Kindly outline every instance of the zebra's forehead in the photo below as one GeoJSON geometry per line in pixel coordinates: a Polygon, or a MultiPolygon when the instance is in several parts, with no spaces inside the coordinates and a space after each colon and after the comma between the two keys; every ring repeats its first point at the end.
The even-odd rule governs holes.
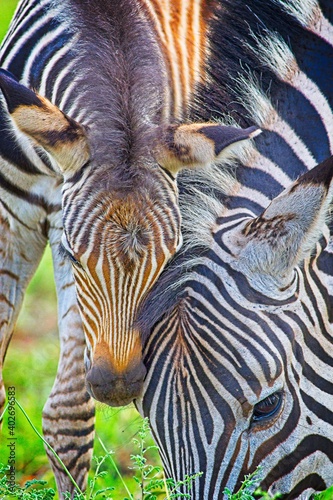
{"type": "Polygon", "coordinates": [[[94,185],[88,183],[78,187],[74,185],[65,189],[63,212],[64,231],[69,245],[75,257],[85,268],[102,268],[108,261],[108,265],[116,265],[118,273],[131,274],[137,266],[147,260],[154,261],[151,265],[159,267],[174,253],[179,240],[180,230],[180,216],[177,204],[176,189],[169,192],[158,183],[151,179],[147,178],[145,183],[141,183],[140,187],[134,184],[131,190],[127,186],[113,190],[110,180],[102,185],[98,183],[94,185]]]}
{"type": "Polygon", "coordinates": [[[148,233],[151,228],[148,216],[151,210],[151,204],[149,199],[143,192],[141,195],[129,193],[126,197],[118,197],[113,193],[105,192],[93,193],[87,198],[79,199],[75,205],[75,211],[72,210],[70,214],[66,217],[66,208],[65,206],[64,226],[68,239],[78,240],[80,246],[84,244],[85,240],[89,238],[90,231],[98,228],[96,233],[97,241],[105,231],[110,234],[120,235],[123,233],[148,233]]]}

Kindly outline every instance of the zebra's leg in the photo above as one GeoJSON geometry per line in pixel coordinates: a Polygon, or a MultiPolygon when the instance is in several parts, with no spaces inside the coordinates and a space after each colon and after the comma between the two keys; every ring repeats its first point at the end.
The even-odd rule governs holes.
{"type": "MultiPolygon", "coordinates": [[[[24,222],[19,216],[14,214],[11,210],[7,209],[3,201],[0,201],[0,314],[0,416],[3,411],[6,397],[2,371],[6,354],[17,318],[22,304],[25,290],[38,265],[46,245],[47,240],[45,232],[45,226],[41,217],[39,224],[24,222]]],[[[8,380],[8,386],[12,382],[8,380]]]]}
{"type": "MultiPolygon", "coordinates": [[[[43,430],[45,438],[60,457],[75,480],[80,489],[84,490],[86,486],[87,473],[89,469],[92,453],[94,434],[94,405],[85,388],[84,357],[84,350],[85,344],[81,321],[76,301],[75,289],[70,262],[62,259],[59,253],[59,246],[62,230],[54,228],[49,231],[50,242],[52,250],[58,299],[58,308],[60,343],[61,352],[57,375],[52,391],[43,411],[43,430]]],[[[64,492],[69,491],[73,496],[75,487],[59,463],[51,452],[46,450],[54,471],[60,498],[64,492]]]]}

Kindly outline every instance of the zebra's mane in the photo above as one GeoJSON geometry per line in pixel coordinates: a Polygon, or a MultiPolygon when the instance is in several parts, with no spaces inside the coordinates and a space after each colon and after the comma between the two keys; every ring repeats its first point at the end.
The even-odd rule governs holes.
{"type": "MultiPolygon", "coordinates": [[[[295,60],[290,45],[291,33],[294,43],[300,40],[306,26],[315,22],[320,13],[317,0],[250,0],[246,2],[238,2],[234,0],[225,0],[218,5],[210,27],[210,53],[207,65],[207,81],[201,84],[193,100],[190,115],[193,121],[214,121],[246,127],[255,124],[264,129],[269,127],[272,114],[279,104],[275,101],[276,91],[279,87],[281,74],[284,78],[295,71],[295,60]]],[[[228,198],[238,191],[237,169],[242,165],[253,165],[257,156],[257,151],[252,143],[241,147],[235,157],[220,165],[216,165],[202,171],[185,171],[179,177],[180,200],[183,223],[184,246],[182,250],[167,267],[146,299],[138,319],[138,326],[146,339],[154,324],[176,307],[184,296],[186,284],[191,277],[191,270],[202,262],[213,241],[212,230],[218,218],[222,216],[228,203],[228,198]]]]}
{"type": "Polygon", "coordinates": [[[75,109],[65,110],[74,118],[79,119],[80,123],[87,126],[91,140],[93,158],[97,164],[122,165],[136,165],[147,155],[151,132],[160,120],[160,114],[163,107],[163,98],[162,94],[164,74],[158,46],[153,37],[150,26],[135,1],[127,0],[115,0],[108,2],[97,0],[92,3],[87,0],[65,0],[63,3],[56,2],[59,19],[68,26],[68,30],[74,35],[75,43],[72,51],[75,64],[71,70],[75,81],[74,91],[80,95],[74,98],[75,109]]]}

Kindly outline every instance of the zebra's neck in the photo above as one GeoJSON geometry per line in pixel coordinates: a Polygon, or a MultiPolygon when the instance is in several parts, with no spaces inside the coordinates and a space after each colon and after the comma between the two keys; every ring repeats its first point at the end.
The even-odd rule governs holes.
{"type": "MultiPolygon", "coordinates": [[[[329,83],[333,77],[330,61],[333,38],[332,25],[332,6],[320,9],[317,2],[310,0],[302,2],[267,1],[264,10],[261,3],[255,1],[247,2],[247,8],[233,1],[228,0],[216,9],[214,18],[209,22],[207,76],[204,84],[200,83],[196,97],[193,101],[192,114],[193,119],[218,119],[235,121],[243,126],[255,123],[265,132],[256,140],[256,148],[247,148],[237,164],[236,181],[222,184],[220,190],[215,182],[216,172],[207,172],[205,185],[216,187],[215,196],[222,200],[220,215],[227,209],[247,210],[256,216],[287,186],[300,175],[328,157],[333,152],[332,129],[333,125],[332,98],[329,83]],[[325,72],[319,69],[325,67],[325,72]]],[[[206,209],[204,205],[200,219],[206,220],[206,209]]],[[[183,206],[190,206],[192,202],[186,199],[183,206]]],[[[192,177],[189,181],[192,185],[197,181],[192,177]]],[[[187,178],[183,183],[187,189],[187,178]]]]}
{"type": "Polygon", "coordinates": [[[169,109],[169,115],[181,118],[191,102],[194,92],[198,85],[205,77],[205,63],[208,52],[208,22],[213,12],[213,6],[215,2],[211,2],[209,8],[207,0],[187,0],[183,1],[175,0],[142,0],[143,5],[154,26],[157,37],[161,47],[168,71],[168,86],[171,91],[167,105],[169,109]]]}
{"type": "MultiPolygon", "coordinates": [[[[137,86],[142,88],[142,77],[149,81],[153,87],[163,89],[163,97],[160,97],[162,118],[168,120],[173,118],[180,119],[186,115],[198,84],[205,80],[205,64],[208,53],[208,29],[215,2],[208,4],[207,0],[186,1],[156,0],[145,0],[126,2],[118,1],[108,5],[95,1],[96,19],[92,19],[90,10],[85,2],[74,0],[59,3],[52,0],[23,0],[16,11],[16,19],[13,23],[1,50],[1,63],[24,83],[38,90],[67,112],[75,115],[77,119],[81,119],[85,111],[70,108],[68,103],[74,101],[71,97],[73,89],[77,84],[77,76],[84,67],[95,74],[95,88],[98,93],[98,82],[96,78],[100,73],[101,68],[98,62],[109,63],[109,70],[114,66],[122,66],[122,70],[126,70],[126,63],[135,60],[135,65],[142,70],[137,86]],[[85,54],[84,63],[81,59],[81,68],[77,67],[77,49],[85,54]],[[102,16],[105,20],[103,33],[99,28],[102,16]],[[52,82],[57,74],[57,86],[53,87],[52,82]],[[137,39],[130,41],[129,36],[134,34],[137,39]],[[75,75],[75,79],[69,80],[69,74],[75,75]],[[120,63],[121,55],[125,59],[120,63]],[[58,77],[63,71],[63,78],[58,77]]],[[[150,95],[148,100],[153,101],[154,95],[150,95]]]]}
{"type": "MultiPolygon", "coordinates": [[[[162,290],[167,290],[169,283],[178,283],[180,291],[184,290],[186,278],[192,265],[195,267],[216,244],[211,233],[230,223],[235,223],[246,217],[259,216],[268,206],[273,198],[277,196],[299,176],[332,154],[333,103],[329,83],[332,79],[333,68],[329,61],[333,43],[332,22],[332,7],[328,1],[326,7],[320,10],[316,1],[267,1],[263,10],[263,4],[256,1],[247,2],[247,8],[232,0],[225,0],[210,22],[207,72],[209,76],[199,87],[192,106],[192,118],[202,120],[217,119],[240,123],[243,127],[256,122],[264,131],[256,140],[256,147],[247,145],[234,162],[229,162],[235,175],[230,175],[223,166],[208,168],[198,176],[186,171],[179,176],[180,198],[183,220],[184,246],[189,251],[176,261],[175,266],[167,270],[160,281],[161,289],[155,291],[157,297],[162,290]],[[326,71],[319,70],[325,66],[326,71]]],[[[156,306],[147,330],[160,318],[159,313],[168,309],[172,310],[177,302],[177,293],[171,292],[162,294],[164,302],[159,312],[156,306]]]]}

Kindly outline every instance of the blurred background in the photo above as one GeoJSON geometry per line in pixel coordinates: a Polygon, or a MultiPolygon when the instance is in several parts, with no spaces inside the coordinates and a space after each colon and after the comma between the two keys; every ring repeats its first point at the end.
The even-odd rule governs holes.
{"type": "MultiPolygon", "coordinates": [[[[51,253],[48,247],[38,270],[28,288],[21,313],[6,358],[4,376],[6,387],[15,385],[17,399],[23,407],[36,427],[41,432],[42,409],[51,390],[56,374],[59,351],[57,325],[56,298],[51,253]]],[[[131,466],[130,455],[138,452],[132,441],[142,424],[142,419],[133,406],[119,409],[114,409],[98,404],[96,430],[107,448],[115,453],[114,458],[131,492],[136,491],[136,484],[133,480],[133,471],[128,468],[131,466]]],[[[16,433],[17,437],[16,456],[17,481],[23,485],[26,481],[34,478],[46,480],[49,487],[55,487],[54,479],[41,441],[34,432],[21,412],[17,408],[16,415],[16,433]]],[[[0,42],[4,36],[16,7],[18,0],[0,0],[0,42]]],[[[107,475],[99,486],[115,486],[117,493],[111,495],[116,500],[123,499],[126,494],[116,472],[109,463],[105,468],[107,475]]],[[[8,457],[6,426],[8,421],[4,418],[3,433],[0,439],[0,463],[7,463],[8,457]]],[[[99,443],[95,442],[94,454],[97,456],[104,455],[99,443]]],[[[157,453],[152,452],[149,458],[150,463],[159,463],[157,453]]],[[[151,439],[148,444],[152,444],[151,439]]]]}

